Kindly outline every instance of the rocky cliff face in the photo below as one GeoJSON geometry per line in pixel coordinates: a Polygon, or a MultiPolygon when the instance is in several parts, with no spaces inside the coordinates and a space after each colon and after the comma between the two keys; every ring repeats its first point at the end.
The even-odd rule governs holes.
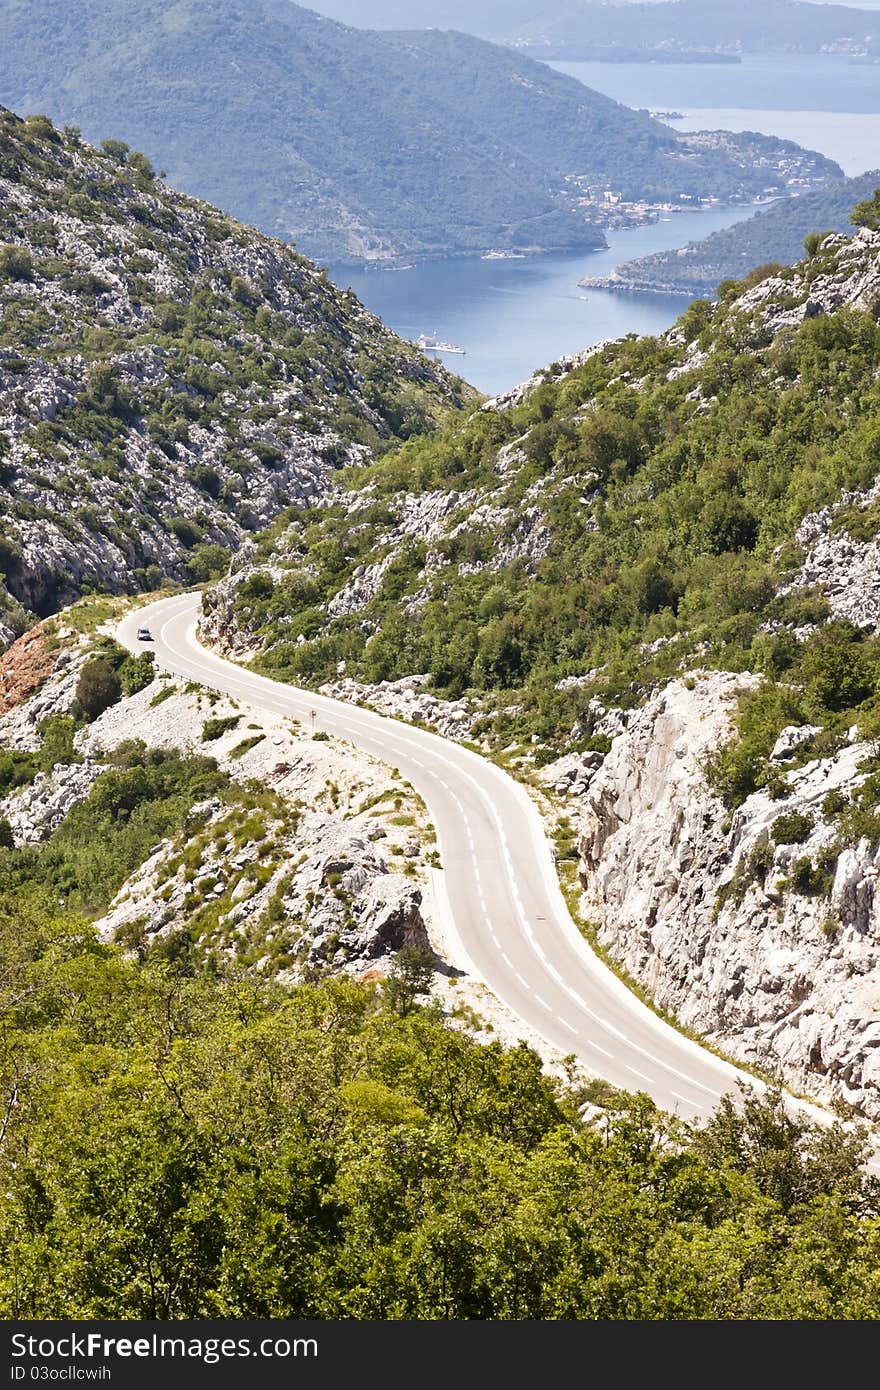
{"type": "Polygon", "coordinates": [[[154,176],[147,161],[113,141],[99,152],[40,117],[23,121],[0,108],[0,307],[0,506],[2,510],[0,634],[6,640],[23,626],[21,606],[43,615],[72,600],[87,585],[123,593],[156,583],[164,575],[190,581],[206,578],[249,532],[265,527],[283,506],[312,501],[327,490],[339,465],[369,459],[373,442],[417,429],[463,399],[464,387],[392,334],[303,257],[202,204],[175,194],[154,176]]]}
{"type": "Polygon", "coordinates": [[[731,817],[705,781],[704,761],[728,732],[733,701],[743,685],[743,677],[697,671],[686,681],[674,681],[631,715],[585,793],[579,833],[585,911],[598,925],[599,939],[656,1000],[684,1023],[743,1060],[781,1075],[787,1084],[830,1101],[845,1099],[875,1121],[880,1120],[880,896],[876,891],[880,852],[867,838],[847,846],[840,842],[833,812],[834,796],[850,795],[868,775],[871,749],[857,742],[784,774],[784,798],[755,793],[731,817]],[[784,820],[798,838],[778,832],[784,820]]]}

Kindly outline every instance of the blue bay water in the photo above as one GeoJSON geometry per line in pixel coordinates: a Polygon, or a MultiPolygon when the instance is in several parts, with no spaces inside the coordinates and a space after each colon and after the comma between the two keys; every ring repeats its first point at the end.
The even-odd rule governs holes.
{"type": "Polygon", "coordinates": [[[739,108],[872,114],[880,112],[880,65],[859,63],[828,55],[747,55],[737,64],[554,62],[549,65],[629,106],[650,108],[739,108]]]}
{"type": "MultiPolygon", "coordinates": [[[[625,295],[578,289],[579,277],[603,275],[624,261],[695,240],[751,215],[754,209],[741,207],[677,214],[668,221],[608,234],[608,251],[510,261],[449,260],[398,272],[330,270],[340,285],[350,285],[366,305],[404,337],[414,339],[425,332],[464,346],[467,355],[444,357],[448,365],[490,395],[519,383],[541,366],[605,338],[662,332],[687,305],[686,297],[625,295]]],[[[553,66],[630,106],[683,112],[677,129],[717,128],[750,129],[789,138],[831,156],[851,175],[880,166],[880,66],[856,65],[839,58],[796,55],[750,56],[737,65],[562,63],[553,66]]]]}
{"type": "Polygon", "coordinates": [[[609,233],[609,249],[596,252],[505,261],[485,261],[475,258],[434,262],[406,271],[330,269],[331,277],[341,286],[350,286],[364,303],[402,337],[415,340],[424,332],[465,347],[466,356],[444,356],[443,361],[485,393],[496,394],[529,377],[535,369],[601,340],[631,333],[652,334],[665,330],[688,304],[688,297],[614,294],[578,288],[579,277],[604,275],[627,259],[683,244],[750,215],[754,209],[741,207],[679,214],[656,224],[609,233]]]}

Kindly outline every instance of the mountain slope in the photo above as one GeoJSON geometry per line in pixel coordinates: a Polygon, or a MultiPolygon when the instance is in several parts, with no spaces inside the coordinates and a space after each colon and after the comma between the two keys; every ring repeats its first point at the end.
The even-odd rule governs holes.
{"type": "Polygon", "coordinates": [[[556,365],[429,440],[414,441],[350,480],[322,509],[284,521],[206,599],[206,633],[271,672],[480,742],[550,796],[563,874],[578,862],[585,928],[664,1007],[744,1060],[783,1074],[790,1084],[880,1120],[880,892],[880,782],[876,749],[880,721],[880,201],[860,206],[861,231],[827,237],[808,260],[752,284],[728,286],[720,304],[696,303],[662,339],[625,339],[556,365]]]}
{"type": "MultiPolygon", "coordinates": [[[[248,531],[261,528],[282,506],[327,487],[334,468],[421,427],[467,397],[469,390],[382,327],[349,293],[340,292],[311,264],[286,247],[164,187],[142,157],[111,141],[103,153],[55,130],[45,118],[26,121],[0,109],[0,507],[3,513],[0,564],[10,594],[27,608],[46,614],[90,585],[125,592],[171,577],[203,578],[248,531]]],[[[22,612],[7,603],[7,630],[21,625],[22,612]]]]}
{"type": "Polygon", "coordinates": [[[841,181],[816,192],[781,200],[749,219],[683,247],[628,261],[615,269],[610,277],[581,279],[581,286],[616,290],[702,295],[714,294],[719,284],[726,279],[739,279],[755,268],[771,262],[789,266],[802,257],[805,237],[811,233],[843,232],[849,228],[852,205],[869,197],[880,182],[880,171],[876,170],[858,177],[841,181]]]}
{"type": "MultiPolygon", "coordinates": [[[[532,382],[486,405],[429,439],[413,441],[349,480],[314,516],[325,535],[345,545],[346,562],[312,572],[310,614],[322,612],[321,636],[299,648],[291,669],[329,676],[341,658],[368,680],[428,671],[437,690],[532,691],[536,707],[558,679],[610,662],[623,691],[640,641],[700,630],[712,622],[711,594],[736,561],[771,582],[774,549],[791,538],[806,513],[874,480],[870,424],[880,400],[873,357],[880,276],[878,232],[865,228],[854,237],[830,236],[810,259],[750,288],[733,283],[720,304],[698,303],[661,339],[623,339],[547,369],[532,382]],[[353,507],[365,516],[355,536],[345,534],[353,507]]],[[[273,614],[285,608],[278,592],[250,615],[274,651],[273,614]]],[[[297,517],[279,544],[293,570],[301,564],[303,523],[297,517]]],[[[722,596],[736,613],[752,612],[747,589],[722,596]]],[[[294,625],[274,661],[283,670],[294,625]]]]}
{"type": "Polygon", "coordinates": [[[495,246],[545,250],[602,245],[602,236],[578,202],[580,188],[593,183],[666,197],[686,193],[730,199],[751,199],[771,186],[782,192],[795,178],[816,186],[840,173],[831,162],[766,137],[733,137],[720,146],[677,134],[540,64],[479,40],[448,33],[369,33],[339,26],[283,0],[173,0],[145,0],[133,10],[124,0],[4,0],[0,100],[19,110],[45,110],[58,121],[78,123],[92,140],[112,133],[144,149],[167,169],[171,181],[325,260],[365,261],[481,251],[495,246]]]}

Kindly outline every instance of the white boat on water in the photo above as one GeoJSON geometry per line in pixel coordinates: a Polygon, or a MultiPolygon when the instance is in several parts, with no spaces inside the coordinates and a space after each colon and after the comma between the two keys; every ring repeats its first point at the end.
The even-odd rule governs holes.
{"type": "Polygon", "coordinates": [[[435,334],[421,334],[417,341],[417,345],[422,351],[460,355],[466,355],[464,348],[453,343],[440,341],[435,334]]]}

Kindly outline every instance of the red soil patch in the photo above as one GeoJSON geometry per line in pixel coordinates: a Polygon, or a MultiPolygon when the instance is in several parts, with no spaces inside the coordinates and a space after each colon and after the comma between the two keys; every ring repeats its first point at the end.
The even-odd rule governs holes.
{"type": "Polygon", "coordinates": [[[44,629],[41,624],[31,629],[15,642],[0,658],[0,715],[4,714],[36,693],[45,681],[53,673],[57,653],[50,649],[44,629]]]}

